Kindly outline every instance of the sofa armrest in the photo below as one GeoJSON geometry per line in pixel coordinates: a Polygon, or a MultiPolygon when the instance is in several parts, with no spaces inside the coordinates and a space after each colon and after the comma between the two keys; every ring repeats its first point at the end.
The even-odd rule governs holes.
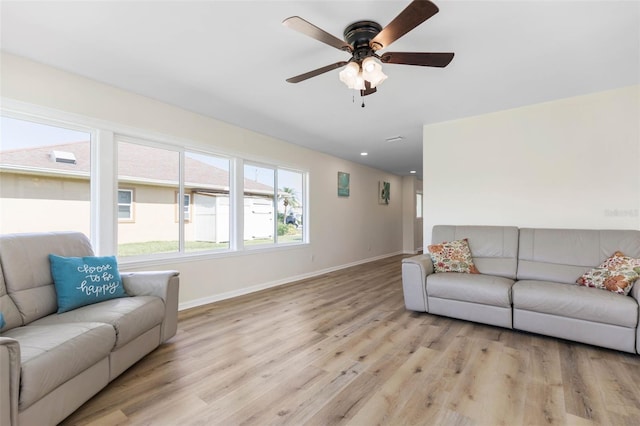
{"type": "Polygon", "coordinates": [[[640,280],[636,280],[631,290],[630,294],[640,305],[640,280]]]}
{"type": "Polygon", "coordinates": [[[18,424],[18,407],[20,376],[21,367],[20,362],[20,349],[19,342],[14,339],[0,336],[0,426],[9,426],[18,424]]]}
{"type": "Polygon", "coordinates": [[[121,276],[125,290],[129,296],[154,296],[162,298],[165,304],[165,314],[161,331],[161,341],[164,342],[176,334],[177,330],[178,305],[179,285],[179,271],[172,271],[142,272],[122,272],[121,276]]]}
{"type": "Polygon", "coordinates": [[[407,309],[417,311],[428,312],[428,305],[426,289],[426,280],[427,276],[433,273],[433,264],[430,256],[424,254],[403,259],[402,264],[402,280],[405,305],[407,309]]]}
{"type": "Polygon", "coordinates": [[[433,273],[434,269],[432,260],[430,256],[425,254],[414,256],[407,258],[402,259],[403,264],[416,264],[420,266],[424,272],[425,276],[433,273]]]}

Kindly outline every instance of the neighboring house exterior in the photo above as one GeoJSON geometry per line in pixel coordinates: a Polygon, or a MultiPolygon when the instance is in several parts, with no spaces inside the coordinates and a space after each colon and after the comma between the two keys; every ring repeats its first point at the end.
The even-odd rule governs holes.
{"type": "MultiPolygon", "coordinates": [[[[70,230],[79,230],[89,235],[90,229],[90,143],[84,141],[71,143],[0,152],[0,233],[70,230]],[[43,212],[56,217],[54,222],[41,220],[43,212]]],[[[157,240],[177,240],[179,220],[178,205],[179,157],[176,151],[160,150],[132,143],[120,143],[118,165],[119,186],[118,191],[119,244],[157,240]]],[[[229,172],[185,155],[185,183],[183,204],[185,219],[185,241],[229,242],[229,172]]],[[[258,238],[271,238],[274,234],[274,212],[273,187],[245,178],[244,208],[245,220],[245,239],[258,238]]]]}

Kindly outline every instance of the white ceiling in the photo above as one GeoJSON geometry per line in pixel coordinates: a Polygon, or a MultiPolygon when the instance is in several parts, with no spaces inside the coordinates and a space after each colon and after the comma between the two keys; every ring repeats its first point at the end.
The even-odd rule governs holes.
{"type": "Polygon", "coordinates": [[[383,68],[388,77],[375,94],[364,98],[366,107],[361,109],[361,98],[338,80],[339,69],[297,84],[286,83],[284,79],[348,58],[347,54],[280,25],[283,19],[296,14],[341,39],[344,27],[357,20],[370,19],[386,26],[410,1],[44,1],[1,1],[1,44],[3,50],[294,143],[404,176],[412,169],[422,173],[422,125],[640,83],[640,1],[435,1],[441,11],[383,51],[455,52],[455,59],[445,69],[387,64],[383,68]],[[403,136],[403,142],[387,143],[385,138],[403,136]]]}

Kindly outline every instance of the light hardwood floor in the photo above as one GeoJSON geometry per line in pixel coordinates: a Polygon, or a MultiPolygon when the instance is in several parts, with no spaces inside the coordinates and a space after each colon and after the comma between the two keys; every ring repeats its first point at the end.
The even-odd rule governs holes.
{"type": "Polygon", "coordinates": [[[404,310],[401,282],[401,255],[253,294],[181,312],[177,335],[123,374],[66,420],[64,424],[225,425],[324,425],[341,424],[364,425],[496,425],[591,424],[640,425],[640,356],[633,355],[526,333],[404,310]]]}

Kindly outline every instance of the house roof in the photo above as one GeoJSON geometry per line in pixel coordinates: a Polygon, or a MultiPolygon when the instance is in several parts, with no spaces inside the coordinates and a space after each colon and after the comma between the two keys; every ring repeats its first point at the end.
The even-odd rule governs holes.
{"type": "MultiPolygon", "coordinates": [[[[87,140],[68,143],[5,151],[0,151],[0,170],[43,175],[56,175],[68,177],[88,178],[90,169],[90,145],[87,140]],[[75,164],[54,161],[53,151],[72,154],[76,160],[75,164]]],[[[130,143],[120,143],[118,154],[118,173],[120,181],[140,184],[157,185],[167,185],[176,184],[179,180],[179,158],[177,152],[130,143]]],[[[190,189],[218,192],[229,191],[229,174],[226,170],[185,155],[185,186],[190,189]]],[[[245,191],[258,194],[273,193],[273,187],[254,180],[244,178],[245,191]]]]}
{"type": "Polygon", "coordinates": [[[88,176],[90,168],[90,144],[86,141],[79,141],[70,143],[4,151],[0,151],[0,166],[3,170],[8,166],[12,169],[22,169],[30,171],[34,173],[41,172],[50,172],[80,176],[88,176]],[[53,151],[57,151],[74,154],[76,160],[76,164],[55,162],[52,157],[53,151]]]}

